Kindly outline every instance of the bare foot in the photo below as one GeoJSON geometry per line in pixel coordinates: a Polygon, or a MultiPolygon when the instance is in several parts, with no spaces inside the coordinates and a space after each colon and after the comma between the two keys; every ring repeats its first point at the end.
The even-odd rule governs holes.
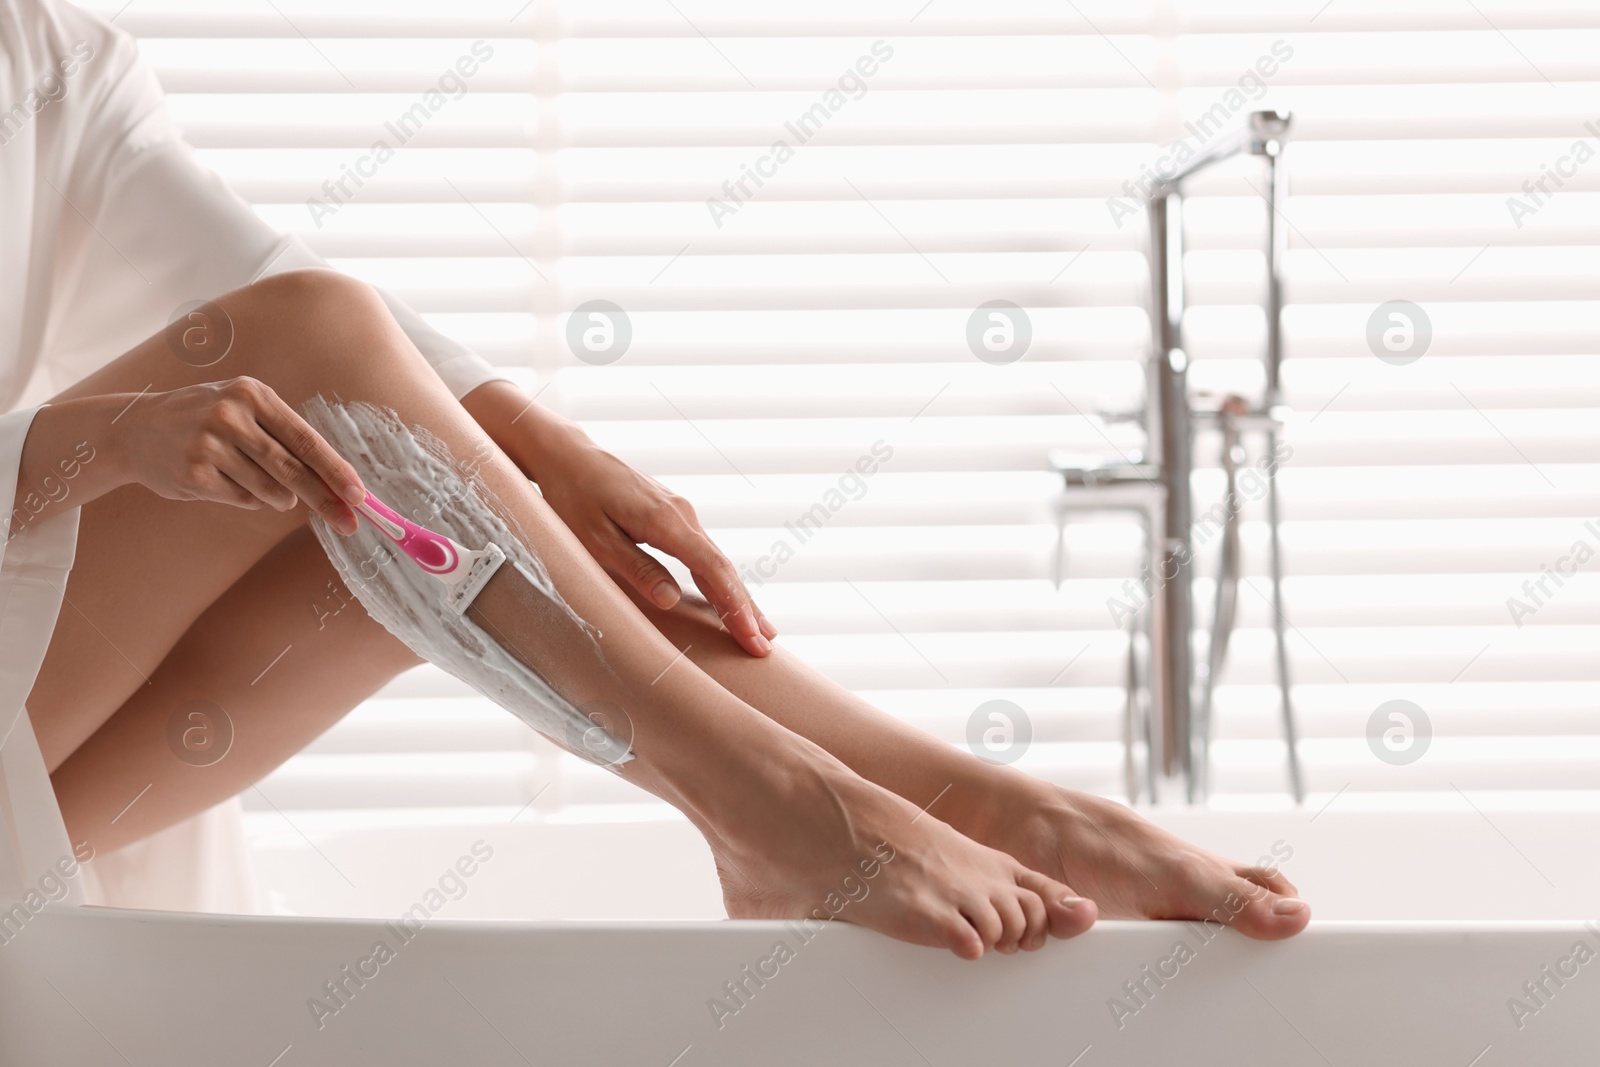
{"type": "Polygon", "coordinates": [[[695,819],[713,847],[730,918],[843,920],[871,928],[903,941],[948,949],[964,959],[976,959],[992,948],[1004,953],[1042,948],[1049,936],[1064,938],[1083,932],[1096,920],[1096,905],[1061,882],[1027,868],[1013,856],[976,842],[898,796],[858,776],[818,748],[802,760],[799,772],[779,775],[777,792],[750,798],[736,819],[722,819],[714,830],[695,819]]]}
{"type": "Polygon", "coordinates": [[[1031,869],[1071,883],[1095,901],[1103,918],[1209,919],[1223,923],[1254,939],[1273,940],[1293,936],[1310,920],[1310,906],[1299,898],[1295,886],[1274,868],[1236,864],[1175,837],[1119,803],[1050,785],[1005,767],[981,778],[983,787],[951,788],[944,813],[953,825],[986,844],[1006,852],[1031,869]],[[957,793],[980,799],[963,807],[957,793]]]}

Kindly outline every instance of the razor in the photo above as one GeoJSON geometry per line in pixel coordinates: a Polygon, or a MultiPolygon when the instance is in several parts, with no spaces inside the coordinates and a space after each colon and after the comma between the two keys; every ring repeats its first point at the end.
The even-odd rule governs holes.
{"type": "Polygon", "coordinates": [[[492,542],[479,549],[468,549],[446,536],[429,530],[402,516],[369,492],[364,501],[355,508],[422,570],[444,585],[446,603],[456,615],[463,615],[507,560],[505,552],[492,542]]]}

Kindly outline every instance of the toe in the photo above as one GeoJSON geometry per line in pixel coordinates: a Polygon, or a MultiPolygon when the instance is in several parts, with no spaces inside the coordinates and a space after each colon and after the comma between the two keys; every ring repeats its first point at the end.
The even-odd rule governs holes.
{"type": "Polygon", "coordinates": [[[973,924],[963,913],[952,911],[944,920],[942,926],[942,941],[957,956],[966,960],[977,960],[983,956],[986,948],[985,941],[973,924]]]}
{"type": "Polygon", "coordinates": [[[1050,935],[1059,938],[1069,938],[1085,932],[1096,920],[1098,912],[1094,902],[1078,894],[1068,886],[1026,868],[1018,878],[1019,885],[1038,894],[1045,907],[1050,935]]]}
{"type": "Polygon", "coordinates": [[[1236,930],[1248,937],[1263,940],[1275,940],[1290,937],[1304,929],[1312,916],[1310,906],[1294,894],[1293,888],[1284,879],[1281,891],[1258,880],[1240,877],[1234,891],[1247,902],[1231,924],[1236,930]]]}
{"type": "Polygon", "coordinates": [[[1098,913],[1095,902],[1068,889],[1059,897],[1052,901],[1047,901],[1050,918],[1051,935],[1059,938],[1069,938],[1079,935],[1091,927],[1097,919],[1098,913]]]}
{"type": "Polygon", "coordinates": [[[962,914],[977,934],[981,942],[981,952],[997,946],[1004,932],[1003,922],[993,904],[985,898],[971,901],[960,909],[962,914]]]}
{"type": "Polygon", "coordinates": [[[1028,933],[1027,918],[1016,890],[1011,887],[998,892],[990,901],[1001,921],[1002,931],[995,945],[996,950],[1004,954],[1013,954],[1018,951],[1021,943],[1028,933]]]}
{"type": "Polygon", "coordinates": [[[1276,868],[1256,866],[1242,866],[1235,869],[1236,874],[1281,896],[1298,896],[1297,887],[1276,868]]]}
{"type": "Polygon", "coordinates": [[[1019,904],[1025,915],[1026,928],[1018,947],[1025,951],[1033,951],[1041,948],[1046,944],[1049,934],[1049,917],[1043,900],[1036,892],[1018,887],[1016,892],[1019,904]]]}

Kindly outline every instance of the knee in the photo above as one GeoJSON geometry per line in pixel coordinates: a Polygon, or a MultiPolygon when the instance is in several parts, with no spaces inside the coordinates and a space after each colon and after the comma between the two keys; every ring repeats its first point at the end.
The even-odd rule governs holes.
{"type": "Polygon", "coordinates": [[[235,325],[236,332],[256,324],[275,342],[266,356],[275,363],[284,360],[309,362],[321,377],[336,376],[340,367],[357,368],[364,374],[400,375],[424,369],[423,361],[406,339],[379,293],[369,284],[331,269],[315,268],[288,271],[266,277],[232,294],[237,300],[232,316],[246,320],[235,325]],[[359,360],[344,358],[359,353],[359,360]]]}
{"type": "Polygon", "coordinates": [[[256,281],[241,291],[251,303],[265,313],[275,315],[285,324],[295,324],[319,334],[342,333],[349,330],[392,324],[393,320],[381,298],[373,287],[348,275],[326,268],[307,268],[283,272],[256,281]]]}

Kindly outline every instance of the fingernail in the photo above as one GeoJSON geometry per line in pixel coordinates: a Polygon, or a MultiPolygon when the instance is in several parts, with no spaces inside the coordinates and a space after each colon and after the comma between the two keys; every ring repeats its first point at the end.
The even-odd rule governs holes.
{"type": "Polygon", "coordinates": [[[1276,914],[1282,916],[1289,916],[1297,914],[1304,910],[1306,906],[1304,901],[1296,898],[1281,898],[1274,903],[1272,910],[1276,914]]]}
{"type": "Polygon", "coordinates": [[[757,633],[752,640],[752,644],[764,654],[770,653],[772,646],[770,642],[764,637],[757,633]]]}
{"type": "Polygon", "coordinates": [[[677,603],[680,597],[677,587],[670,581],[662,580],[653,587],[651,594],[651,598],[656,605],[663,609],[669,609],[677,603]]]}
{"type": "Polygon", "coordinates": [[[1063,908],[1074,909],[1086,903],[1086,898],[1068,895],[1061,898],[1059,903],[1063,908]]]}
{"type": "Polygon", "coordinates": [[[761,631],[766,638],[770,639],[775,638],[778,634],[776,628],[764,614],[759,614],[759,623],[761,631]]]}
{"type": "Polygon", "coordinates": [[[356,483],[347,483],[342,492],[344,499],[352,505],[364,504],[367,494],[366,490],[356,483]]]}

